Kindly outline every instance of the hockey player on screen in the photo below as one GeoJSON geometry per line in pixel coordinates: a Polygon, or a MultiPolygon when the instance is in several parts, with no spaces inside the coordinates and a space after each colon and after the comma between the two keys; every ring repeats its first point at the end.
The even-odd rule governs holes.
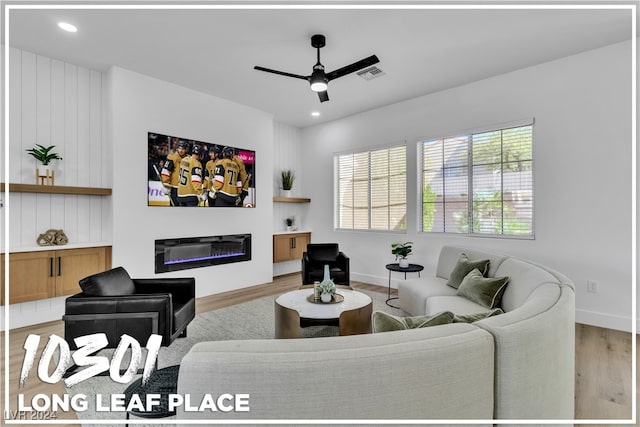
{"type": "MultiPolygon", "coordinates": [[[[210,160],[206,164],[204,172],[204,187],[210,194],[214,188],[212,184],[214,179],[216,163],[220,160],[220,153],[221,151],[218,145],[213,145],[209,150],[209,156],[210,160]]],[[[208,197],[208,206],[213,207],[216,201],[209,196],[208,197]]]]}
{"type": "Polygon", "coordinates": [[[215,173],[214,171],[213,190],[208,195],[215,200],[215,206],[230,206],[232,207],[241,205],[242,201],[242,197],[243,183],[246,178],[244,170],[240,168],[239,164],[233,159],[235,150],[231,147],[224,147],[222,151],[222,159],[216,163],[215,173]]]}
{"type": "Polygon", "coordinates": [[[201,146],[194,143],[191,149],[191,155],[182,159],[179,166],[178,202],[180,206],[198,206],[202,192],[202,176],[203,178],[202,166],[199,160],[203,151],[201,146]]]}
{"type": "Polygon", "coordinates": [[[239,195],[240,199],[236,199],[236,205],[242,205],[248,193],[249,184],[251,176],[247,174],[244,162],[239,156],[239,150],[236,148],[234,148],[234,153],[233,160],[239,165],[240,171],[240,175],[242,182],[242,188],[239,195]]]}
{"type": "Polygon", "coordinates": [[[163,193],[170,196],[172,206],[178,206],[179,167],[180,163],[187,154],[189,147],[188,141],[180,140],[177,145],[175,152],[168,154],[161,173],[161,177],[163,185],[163,193]]]}

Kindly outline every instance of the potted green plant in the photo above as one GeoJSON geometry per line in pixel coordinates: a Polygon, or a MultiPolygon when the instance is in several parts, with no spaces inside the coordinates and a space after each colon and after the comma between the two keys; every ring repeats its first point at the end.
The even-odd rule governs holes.
{"type": "Polygon", "coordinates": [[[332,297],[336,291],[336,287],[332,279],[328,279],[330,280],[325,280],[317,285],[318,291],[320,295],[322,302],[327,302],[331,301],[332,297]]]}
{"type": "Polygon", "coordinates": [[[52,160],[62,160],[62,157],[54,151],[55,145],[53,145],[46,147],[37,143],[33,148],[24,150],[45,167],[45,174],[42,176],[39,170],[36,166],[36,182],[44,184],[54,184],[54,172],[48,167],[52,160]]]}
{"type": "Polygon", "coordinates": [[[293,171],[289,170],[281,170],[281,191],[283,197],[290,197],[292,188],[295,178],[293,171]]]}
{"type": "Polygon", "coordinates": [[[287,229],[287,231],[292,231],[292,227],[293,227],[295,221],[293,217],[289,217],[291,218],[286,218],[285,221],[287,229]]]}
{"type": "Polygon", "coordinates": [[[391,253],[394,255],[396,260],[399,261],[399,266],[402,268],[406,268],[410,265],[406,257],[412,253],[412,242],[407,242],[403,243],[395,243],[391,244],[391,253]]]}

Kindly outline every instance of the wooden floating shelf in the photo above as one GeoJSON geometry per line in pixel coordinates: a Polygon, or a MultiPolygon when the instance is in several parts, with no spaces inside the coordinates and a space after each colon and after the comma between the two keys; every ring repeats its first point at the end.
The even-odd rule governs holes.
{"type": "Polygon", "coordinates": [[[310,203],[310,198],[305,198],[285,197],[273,197],[273,202],[297,203],[310,203]]]}
{"type": "MultiPolygon", "coordinates": [[[[58,194],[87,195],[108,196],[112,194],[112,188],[87,187],[66,186],[52,185],[39,185],[27,184],[9,183],[9,192],[35,193],[58,194]]],[[[6,183],[0,183],[0,191],[5,191],[6,183]]]]}

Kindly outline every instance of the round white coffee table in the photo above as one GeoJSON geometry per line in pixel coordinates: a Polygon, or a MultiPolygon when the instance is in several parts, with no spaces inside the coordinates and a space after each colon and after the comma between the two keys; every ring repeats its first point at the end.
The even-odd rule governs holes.
{"type": "Polygon", "coordinates": [[[344,297],[343,301],[336,303],[314,303],[308,301],[308,297],[313,294],[313,289],[302,289],[285,293],[275,299],[275,338],[300,338],[300,327],[309,321],[315,324],[338,324],[340,335],[349,335],[371,333],[372,300],[368,295],[354,290],[346,289],[338,289],[336,293],[344,297]]]}

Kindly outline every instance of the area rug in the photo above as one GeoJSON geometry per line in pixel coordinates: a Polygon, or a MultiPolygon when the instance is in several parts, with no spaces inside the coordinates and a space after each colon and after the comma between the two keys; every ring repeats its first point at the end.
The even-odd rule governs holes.
{"type": "MultiPolygon", "coordinates": [[[[277,296],[268,296],[243,303],[200,314],[189,324],[187,337],[177,339],[168,347],[161,347],[158,358],[158,368],[180,364],[182,358],[194,344],[203,341],[242,340],[243,339],[274,339],[274,302],[277,296]]],[[[95,425],[90,421],[95,420],[103,421],[98,425],[103,426],[111,424],[103,424],[104,420],[118,420],[123,423],[125,419],[125,412],[96,412],[94,396],[99,393],[105,396],[122,393],[128,385],[115,383],[109,376],[92,377],[67,389],[70,395],[83,394],[87,396],[87,410],[77,413],[79,420],[87,420],[83,425],[88,426],[95,425]]],[[[401,310],[387,306],[385,301],[388,294],[359,290],[372,298],[374,311],[383,311],[391,314],[404,315],[401,310]]],[[[312,326],[302,329],[302,337],[307,338],[338,335],[338,328],[334,326],[312,326]]],[[[139,421],[143,419],[133,416],[131,418],[139,421]]],[[[153,420],[153,425],[157,425],[159,420],[153,420]]],[[[162,420],[170,420],[175,417],[170,417],[162,420]]],[[[133,380],[139,378],[138,374],[133,380]]],[[[123,425],[119,423],[111,425],[123,425]]]]}

